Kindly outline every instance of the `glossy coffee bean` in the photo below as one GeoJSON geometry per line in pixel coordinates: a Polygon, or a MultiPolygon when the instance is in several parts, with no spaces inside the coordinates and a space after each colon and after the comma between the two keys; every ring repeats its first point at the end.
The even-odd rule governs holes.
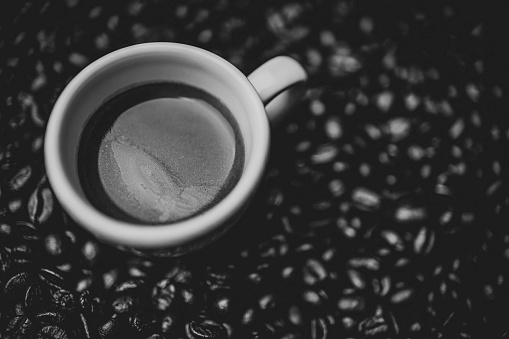
{"type": "Polygon", "coordinates": [[[27,290],[25,294],[24,303],[25,309],[29,312],[36,312],[44,307],[44,303],[45,303],[47,299],[44,291],[40,283],[33,283],[27,290]]]}
{"type": "Polygon", "coordinates": [[[201,320],[199,321],[192,321],[186,324],[185,327],[186,338],[191,339],[227,339],[227,333],[225,329],[219,324],[211,320],[201,320]]]}
{"type": "Polygon", "coordinates": [[[8,298],[15,298],[20,295],[24,293],[29,286],[36,281],[34,273],[28,272],[21,272],[14,275],[7,279],[4,285],[3,292],[8,298]]]}
{"type": "Polygon", "coordinates": [[[146,333],[155,331],[157,328],[157,320],[154,312],[147,310],[141,310],[129,318],[129,322],[131,326],[135,331],[140,332],[146,333]]]}
{"type": "Polygon", "coordinates": [[[30,338],[34,333],[35,328],[32,321],[28,317],[24,316],[16,316],[10,320],[5,330],[6,337],[15,339],[30,338]]]}
{"type": "Polygon", "coordinates": [[[39,323],[43,325],[49,325],[60,324],[65,318],[65,317],[61,312],[51,311],[47,311],[39,313],[35,316],[35,320],[39,323]]]}
{"type": "Polygon", "coordinates": [[[62,328],[56,325],[50,325],[43,327],[37,334],[37,338],[40,339],[70,339],[70,337],[68,333],[62,328]]]}
{"type": "Polygon", "coordinates": [[[112,304],[113,311],[116,313],[127,313],[131,311],[136,308],[138,303],[138,299],[134,298],[130,295],[121,295],[114,300],[112,304]]]}
{"type": "Polygon", "coordinates": [[[54,292],[52,296],[52,300],[55,307],[63,312],[72,312],[75,310],[76,306],[74,295],[70,292],[66,290],[59,290],[55,292],[54,292]]]}

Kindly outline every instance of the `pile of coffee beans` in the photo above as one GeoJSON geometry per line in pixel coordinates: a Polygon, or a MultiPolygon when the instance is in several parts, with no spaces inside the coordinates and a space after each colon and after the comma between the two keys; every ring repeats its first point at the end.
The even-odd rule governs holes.
{"type": "Polygon", "coordinates": [[[121,338],[281,338],[499,338],[508,336],[509,272],[509,214],[507,93],[502,84],[507,61],[498,50],[506,32],[495,15],[495,4],[447,2],[320,0],[290,1],[205,0],[191,1],[136,0],[124,1],[10,1],[0,12],[0,338],[90,339],[121,338]],[[273,56],[286,53],[303,62],[310,75],[309,90],[284,123],[274,127],[270,162],[264,180],[245,216],[224,237],[206,249],[181,258],[151,259],[134,257],[102,244],[68,219],[53,194],[44,171],[43,140],[47,119],[61,90],[82,68],[102,55],[127,45],[151,41],[175,41],[203,47],[229,60],[246,74],[273,56]]]}

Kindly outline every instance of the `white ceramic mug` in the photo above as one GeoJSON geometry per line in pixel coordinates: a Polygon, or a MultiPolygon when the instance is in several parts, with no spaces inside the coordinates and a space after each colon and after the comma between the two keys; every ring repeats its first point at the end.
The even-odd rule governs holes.
{"type": "Polygon", "coordinates": [[[225,232],[238,218],[246,208],[262,178],[268,157],[270,142],[269,120],[265,108],[273,120],[277,120],[291,99],[282,91],[293,85],[307,80],[306,72],[298,62],[291,58],[282,56],[271,59],[247,77],[229,62],[210,52],[196,47],[175,43],[158,42],[135,45],[112,52],[89,65],[70,82],[59,97],[50,116],[45,137],[45,162],[48,178],[56,196],[67,213],[80,225],[100,239],[119,248],[144,255],[157,256],[177,256],[202,247],[211,242],[225,232]],[[230,193],[212,207],[189,219],[165,225],[141,225],[117,220],[97,210],[87,199],[81,187],[78,175],[77,155],[82,132],[89,118],[108,97],[134,85],[154,81],[168,81],[184,83],[203,89],[221,100],[231,111],[239,126],[245,145],[245,157],[242,175],[230,193]]]}

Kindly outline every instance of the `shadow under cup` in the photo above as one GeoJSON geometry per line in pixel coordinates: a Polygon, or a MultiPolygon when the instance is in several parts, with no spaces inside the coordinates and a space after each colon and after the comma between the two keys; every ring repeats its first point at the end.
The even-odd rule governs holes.
{"type": "Polygon", "coordinates": [[[269,144],[269,126],[264,107],[255,89],[243,74],[231,64],[214,54],[195,47],[170,43],[150,43],[128,47],[111,53],[91,64],[75,77],[64,90],[55,105],[46,131],[45,148],[46,166],[49,180],[58,199],[71,218],[102,240],[122,249],[140,254],[158,256],[175,256],[203,247],[217,238],[229,228],[246,208],[256,189],[263,173],[267,159],[269,144]],[[78,150],[83,129],[90,118],[106,100],[128,88],[144,83],[162,81],[178,82],[199,88],[218,98],[230,111],[238,125],[244,142],[244,164],[242,174],[235,187],[218,203],[192,218],[166,225],[141,225],[117,220],[95,209],[87,199],[81,187],[78,172],[78,150]]]}

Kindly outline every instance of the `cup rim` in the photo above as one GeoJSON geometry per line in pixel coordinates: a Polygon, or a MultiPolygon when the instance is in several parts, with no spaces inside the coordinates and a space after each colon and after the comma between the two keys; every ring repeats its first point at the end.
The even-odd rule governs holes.
{"type": "Polygon", "coordinates": [[[219,228],[240,212],[255,191],[262,177],[267,162],[270,139],[269,123],[264,106],[256,90],[243,73],[228,61],[209,51],[191,45],[169,42],[149,42],[125,47],[112,52],[98,59],[86,67],[73,78],[63,90],[53,108],[46,128],[44,152],[46,171],[52,189],[60,203],[72,219],[102,239],[115,244],[140,248],[152,248],[173,247],[185,244],[219,228]],[[217,204],[197,215],[186,220],[160,225],[148,225],[140,223],[133,223],[117,220],[97,210],[78,193],[68,176],[59,141],[64,128],[65,117],[68,113],[67,109],[77,92],[92,76],[106,67],[122,59],[147,53],[185,53],[190,57],[199,58],[210,63],[210,67],[220,67],[224,72],[224,76],[232,79],[246,95],[242,100],[248,100],[247,105],[250,109],[250,127],[256,140],[252,145],[241,176],[235,187],[217,204]]]}

